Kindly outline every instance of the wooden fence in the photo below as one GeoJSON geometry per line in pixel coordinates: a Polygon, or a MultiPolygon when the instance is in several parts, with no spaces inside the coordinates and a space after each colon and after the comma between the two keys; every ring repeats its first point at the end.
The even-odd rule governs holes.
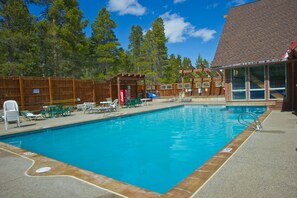
{"type": "MultiPolygon", "coordinates": [[[[70,78],[40,77],[0,77],[0,109],[2,109],[4,101],[9,100],[15,100],[19,105],[21,110],[40,110],[44,105],[57,104],[76,105],[85,102],[90,102],[90,101],[98,103],[109,98],[115,97],[118,95],[113,92],[117,89],[111,90],[112,88],[109,82],[102,82],[90,80],[82,80],[70,78]]],[[[189,83],[185,83],[184,92],[185,90],[187,96],[199,96],[224,95],[225,91],[221,82],[210,80],[212,81],[189,83]]],[[[161,96],[177,96],[182,90],[182,83],[177,83],[175,84],[169,84],[152,86],[147,84],[146,89],[148,91],[156,92],[161,96]]],[[[143,85],[138,85],[135,95],[143,93],[144,87],[143,85]]]]}
{"type": "MultiPolygon", "coordinates": [[[[223,82],[214,80],[208,80],[210,81],[191,83],[184,83],[184,91],[186,95],[187,96],[214,96],[223,95],[225,94],[225,90],[223,82]]],[[[148,91],[157,92],[159,96],[178,96],[180,92],[182,92],[183,91],[182,87],[182,83],[176,83],[174,84],[168,84],[158,85],[154,86],[148,85],[146,89],[148,91]]]]}
{"type": "Polygon", "coordinates": [[[109,84],[105,82],[102,83],[100,82],[89,80],[81,80],[69,78],[37,77],[0,77],[0,107],[1,109],[5,100],[16,100],[19,105],[21,110],[38,110],[42,108],[42,106],[52,104],[61,104],[74,105],[78,103],[82,103],[88,101],[99,102],[104,100],[110,96],[109,89],[109,84]]]}

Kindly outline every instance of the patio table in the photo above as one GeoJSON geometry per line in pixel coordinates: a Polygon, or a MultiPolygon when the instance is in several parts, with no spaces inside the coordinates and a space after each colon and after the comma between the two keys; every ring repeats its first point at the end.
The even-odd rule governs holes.
{"type": "Polygon", "coordinates": [[[101,101],[100,104],[102,104],[104,106],[108,106],[113,102],[111,101],[101,101]]]}
{"type": "Polygon", "coordinates": [[[44,112],[49,114],[49,118],[51,118],[55,116],[56,105],[50,105],[48,106],[43,106],[43,109],[46,111],[44,112]]]}
{"type": "Polygon", "coordinates": [[[143,102],[144,106],[147,106],[149,104],[147,102],[152,100],[149,98],[142,98],[141,101],[143,102]]]}

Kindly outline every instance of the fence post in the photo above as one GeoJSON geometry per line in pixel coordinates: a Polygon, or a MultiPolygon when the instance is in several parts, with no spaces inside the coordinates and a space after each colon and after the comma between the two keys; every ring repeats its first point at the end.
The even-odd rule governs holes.
{"type": "Polygon", "coordinates": [[[210,87],[210,91],[209,95],[213,95],[213,91],[214,85],[213,84],[213,80],[211,78],[210,87]]]}
{"type": "Polygon", "coordinates": [[[48,77],[49,90],[50,104],[51,106],[53,104],[53,100],[52,89],[52,82],[51,77],[48,77]]]}
{"type": "Polygon", "coordinates": [[[112,97],[112,83],[110,79],[109,84],[109,95],[111,99],[112,97]]]}
{"type": "Polygon", "coordinates": [[[117,77],[117,91],[118,99],[120,102],[120,77],[117,77]]]}
{"type": "Polygon", "coordinates": [[[146,93],[146,88],[147,84],[146,86],[146,81],[144,77],[143,84],[143,98],[147,98],[146,93]]]}
{"type": "Polygon", "coordinates": [[[73,91],[73,97],[74,101],[73,99],[73,105],[77,104],[76,103],[76,87],[75,80],[73,77],[72,81],[73,91]]]}
{"type": "Polygon", "coordinates": [[[95,82],[96,81],[92,80],[93,86],[93,102],[96,102],[96,98],[95,87],[95,82]]]}
{"type": "Polygon", "coordinates": [[[25,108],[24,99],[24,92],[23,81],[23,77],[19,76],[19,83],[20,93],[21,105],[21,109],[24,110],[25,109],[24,106],[25,108]]]}
{"type": "Polygon", "coordinates": [[[176,96],[176,88],[177,84],[175,83],[173,83],[173,96],[176,96]]]}

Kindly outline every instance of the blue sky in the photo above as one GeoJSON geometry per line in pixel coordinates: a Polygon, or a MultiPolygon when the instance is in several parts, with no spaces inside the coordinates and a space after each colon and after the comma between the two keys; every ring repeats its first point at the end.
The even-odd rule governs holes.
{"type": "Polygon", "coordinates": [[[143,30],[148,30],[151,26],[153,21],[158,17],[162,17],[165,25],[165,33],[168,39],[167,48],[168,46],[168,56],[172,53],[176,55],[179,54],[183,57],[189,57],[194,65],[199,54],[204,58],[211,62],[214,56],[225,21],[224,15],[227,14],[231,6],[236,6],[255,1],[253,0],[78,0],[80,7],[83,12],[86,19],[89,19],[89,23],[85,30],[87,36],[91,36],[91,29],[90,25],[97,16],[100,9],[104,6],[108,9],[111,14],[111,18],[119,25],[114,31],[122,47],[126,50],[129,43],[128,39],[132,25],[140,25],[143,30]]]}

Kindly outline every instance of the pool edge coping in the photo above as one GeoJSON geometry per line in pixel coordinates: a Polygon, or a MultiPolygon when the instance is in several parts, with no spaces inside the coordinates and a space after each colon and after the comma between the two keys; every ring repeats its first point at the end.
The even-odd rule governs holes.
{"type": "MultiPolygon", "coordinates": [[[[29,176],[40,176],[40,174],[35,173],[36,168],[35,166],[46,164],[47,167],[49,163],[55,163],[63,169],[67,168],[71,170],[60,170],[55,173],[52,171],[41,176],[55,176],[53,177],[66,176],[71,177],[95,186],[99,188],[118,195],[120,196],[137,197],[193,197],[220,169],[248,139],[255,131],[247,128],[241,132],[201,166],[199,167],[175,186],[165,193],[162,194],[142,188],[114,179],[80,168],[68,164],[39,154],[32,156],[26,156],[23,154],[30,151],[4,143],[0,142],[0,149],[16,154],[18,156],[34,161],[31,167],[28,168],[29,176]],[[95,178],[93,177],[102,178],[107,181],[112,186],[108,186],[104,180],[102,185],[95,181],[91,181],[95,178]],[[226,153],[221,152],[226,148],[232,148],[232,152],[226,153]],[[63,172],[68,174],[59,174],[63,172]],[[75,172],[81,173],[77,175],[75,172]],[[237,140],[242,137],[242,140],[237,140]],[[117,186],[123,187],[121,189],[117,186]],[[74,172],[71,175],[70,172],[74,172]],[[84,172],[87,175],[83,175],[84,172]]],[[[259,118],[262,122],[266,119],[271,112],[270,110],[266,110],[259,118]]],[[[114,118],[119,116],[114,116],[103,119],[74,123],[77,124],[114,118]]],[[[165,107],[159,110],[175,107],[189,105],[187,104],[165,107]]],[[[141,113],[151,112],[157,110],[150,110],[141,113]]],[[[138,113],[124,114],[127,115],[139,114],[138,113]]],[[[33,131],[41,130],[40,128],[33,131]]]]}
{"type": "MultiPolygon", "coordinates": [[[[196,195],[202,188],[228,161],[240,148],[256,131],[248,127],[242,131],[234,138],[229,142],[220,150],[209,159],[201,166],[192,172],[189,176],[185,178],[179,183],[171,189],[161,196],[164,197],[192,197],[196,195]],[[222,152],[227,148],[232,148],[232,152],[222,152]]],[[[259,119],[262,123],[269,116],[272,111],[267,109],[263,114],[260,115],[259,119]]]]}

